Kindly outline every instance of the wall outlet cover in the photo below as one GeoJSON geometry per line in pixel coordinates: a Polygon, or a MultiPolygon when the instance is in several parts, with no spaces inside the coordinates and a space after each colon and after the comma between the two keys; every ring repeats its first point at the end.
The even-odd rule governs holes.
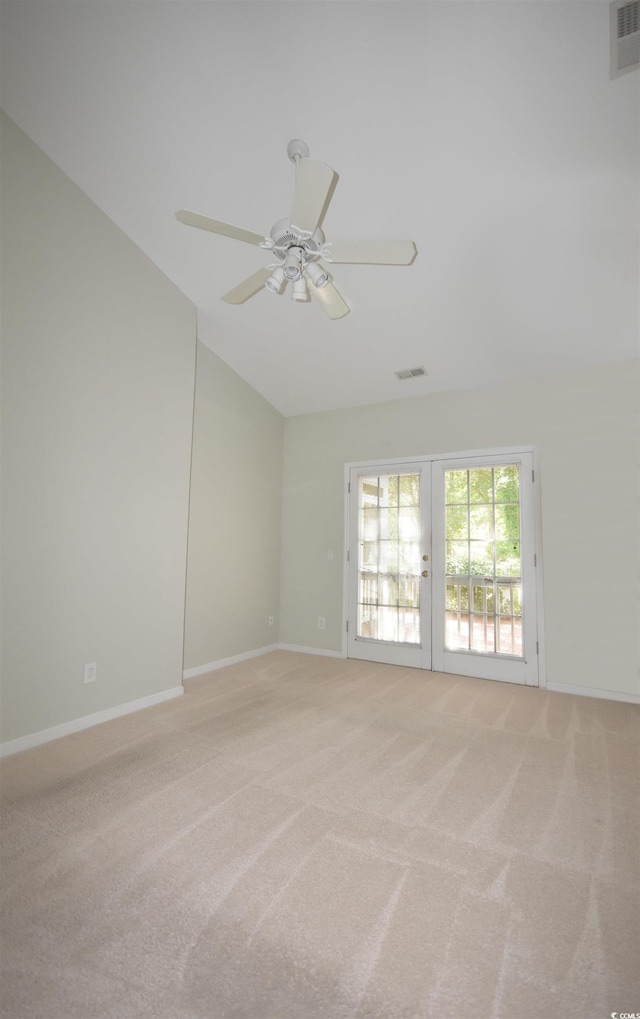
{"type": "Polygon", "coordinates": [[[97,662],[86,664],[84,668],[84,684],[88,683],[95,682],[97,678],[97,662]]]}

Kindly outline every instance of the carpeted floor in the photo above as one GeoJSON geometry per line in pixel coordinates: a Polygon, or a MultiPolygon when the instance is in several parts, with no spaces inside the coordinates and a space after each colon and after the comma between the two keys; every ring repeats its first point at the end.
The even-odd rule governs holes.
{"type": "Polygon", "coordinates": [[[369,663],[277,652],[187,682],[184,697],[3,760],[3,1017],[15,1019],[420,1019],[606,1019],[614,1012],[640,1012],[640,707],[369,663]]]}

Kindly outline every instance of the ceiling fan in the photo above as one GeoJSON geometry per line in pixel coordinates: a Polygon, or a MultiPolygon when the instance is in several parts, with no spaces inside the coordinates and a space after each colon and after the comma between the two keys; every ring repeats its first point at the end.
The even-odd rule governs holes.
{"type": "Polygon", "coordinates": [[[339,319],[351,310],[334,285],[330,275],[319,259],[334,263],[410,265],[417,254],[414,241],[397,241],[327,242],[321,226],[338,180],[338,175],[326,164],[309,158],[310,152],[305,142],[295,139],[287,147],[288,157],[297,165],[291,217],[276,222],[268,237],[185,210],[176,211],[176,218],[182,223],[249,243],[271,252],[279,261],[259,270],[222,297],[229,304],[242,304],[264,288],[273,293],[282,293],[288,282],[292,283],[292,300],[307,301],[311,293],[331,319],[339,319]]]}

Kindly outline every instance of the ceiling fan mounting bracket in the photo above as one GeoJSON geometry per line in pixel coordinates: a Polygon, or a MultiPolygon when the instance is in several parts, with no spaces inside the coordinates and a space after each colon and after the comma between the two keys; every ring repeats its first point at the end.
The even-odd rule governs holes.
{"type": "Polygon", "coordinates": [[[308,158],[310,154],[309,146],[303,141],[298,139],[292,139],[287,146],[287,153],[290,160],[295,163],[300,158],[308,158]]]}

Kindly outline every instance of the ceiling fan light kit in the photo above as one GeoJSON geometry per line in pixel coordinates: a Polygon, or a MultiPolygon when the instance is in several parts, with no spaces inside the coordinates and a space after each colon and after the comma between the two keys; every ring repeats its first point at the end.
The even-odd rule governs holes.
{"type": "Polygon", "coordinates": [[[329,284],[331,278],[324,268],[313,262],[309,262],[306,267],[306,274],[316,288],[322,288],[329,284]]]}
{"type": "Polygon", "coordinates": [[[272,272],[265,281],[265,286],[271,293],[280,293],[285,282],[285,276],[283,266],[274,266],[272,272]]]}
{"type": "Polygon", "coordinates": [[[182,223],[261,247],[276,256],[282,264],[267,265],[223,296],[224,301],[231,304],[243,304],[265,287],[270,293],[281,293],[288,282],[292,283],[291,298],[298,302],[308,302],[310,293],[330,318],[337,319],[349,313],[349,307],[337,290],[330,275],[320,262],[321,258],[333,263],[396,265],[410,265],[417,255],[414,241],[397,241],[327,242],[321,226],[339,177],[327,164],[311,159],[308,144],[296,138],[287,145],[287,154],[297,167],[291,216],[275,223],[268,237],[186,210],[176,211],[176,218],[182,223]]]}
{"type": "Polygon", "coordinates": [[[309,301],[309,297],[306,280],[302,275],[298,279],[293,282],[291,296],[292,300],[299,301],[309,301]]]}
{"type": "Polygon", "coordinates": [[[303,255],[303,249],[292,245],[286,255],[283,269],[286,280],[295,281],[299,279],[302,275],[303,255]]]}

